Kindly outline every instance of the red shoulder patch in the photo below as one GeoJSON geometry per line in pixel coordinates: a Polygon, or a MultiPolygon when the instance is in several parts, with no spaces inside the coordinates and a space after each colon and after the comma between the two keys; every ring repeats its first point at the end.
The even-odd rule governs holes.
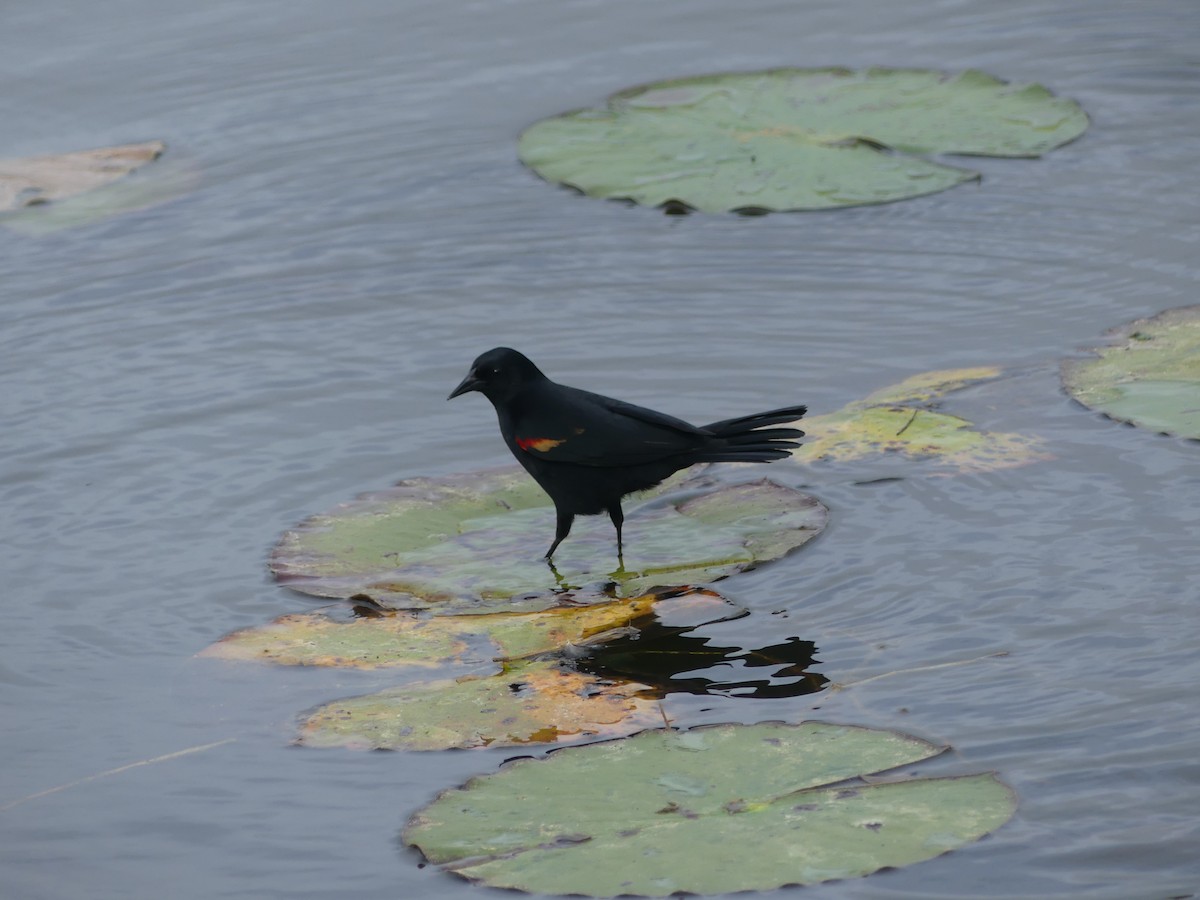
{"type": "Polygon", "coordinates": [[[519,436],[516,440],[517,446],[524,450],[531,451],[546,452],[564,443],[566,441],[547,438],[520,438],[519,436]]]}

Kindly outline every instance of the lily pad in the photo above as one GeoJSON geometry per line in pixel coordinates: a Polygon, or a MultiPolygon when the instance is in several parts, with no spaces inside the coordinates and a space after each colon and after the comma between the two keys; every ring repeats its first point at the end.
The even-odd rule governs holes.
{"type": "Polygon", "coordinates": [[[676,618],[687,617],[693,626],[729,618],[745,612],[710,590],[674,591],[670,597],[654,594],[589,606],[566,606],[537,612],[484,614],[467,616],[435,616],[402,612],[341,622],[324,612],[283,615],[267,625],[238,630],[201,652],[201,656],[279,664],[344,667],[363,669],[421,667],[513,660],[622,635],[633,622],[649,617],[660,603],[676,618]]]}
{"type": "Polygon", "coordinates": [[[805,418],[806,440],[793,454],[803,461],[853,461],[884,453],[900,453],[909,457],[935,460],[939,465],[959,471],[986,471],[1022,465],[1050,458],[1041,440],[1022,434],[978,431],[969,420],[938,411],[929,404],[937,398],[968,385],[997,377],[1001,370],[992,368],[971,368],[924,373],[875,392],[863,400],[850,403],[837,412],[805,418]]]}
{"type": "Polygon", "coordinates": [[[908,155],[949,153],[1011,157],[1037,157],[1081,135],[1089,119],[1076,102],[1056,96],[1040,84],[1013,85],[974,69],[955,75],[920,69],[783,68],[674,79],[628,89],[610,96],[605,107],[580,110],[536,122],[520,135],[519,159],[548,181],[573,186],[588,196],[631,200],[644,205],[712,212],[735,210],[801,210],[880,203],[933,193],[979,177],[977,173],[908,155]]]}
{"type": "Polygon", "coordinates": [[[402,837],[428,859],[465,878],[492,886],[549,894],[665,896],[677,893],[707,894],[759,890],[852,877],[927,860],[978,839],[1005,823],[1015,811],[1014,793],[993,774],[886,782],[850,780],[936,756],[945,749],[905,734],[820,723],[729,725],[643,732],[631,738],[556,751],[544,759],[521,759],[445,792],[410,820],[402,837]]]}
{"type": "Polygon", "coordinates": [[[543,610],[563,602],[590,603],[640,596],[660,586],[707,583],[783,555],[807,542],[823,529],[828,511],[814,498],[766,480],[739,484],[720,484],[701,476],[671,481],[644,496],[651,499],[628,511],[625,526],[625,568],[613,571],[596,564],[615,560],[615,539],[606,520],[591,529],[581,521],[550,567],[541,557],[543,538],[553,532],[554,514],[548,498],[524,472],[516,468],[431,479],[411,479],[386,492],[367,495],[326,515],[314,517],[283,536],[272,557],[271,568],[283,583],[306,594],[345,598],[364,594],[385,607],[434,609],[442,615],[543,610]]]}
{"type": "Polygon", "coordinates": [[[517,662],[498,675],[426,682],[333,702],[319,708],[304,718],[298,744],[325,748],[433,750],[457,748],[464,749],[549,743],[628,734],[662,721],[657,702],[639,695],[648,688],[637,683],[605,681],[550,662],[517,662]]]}
{"type": "Polygon", "coordinates": [[[9,230],[36,236],[101,221],[116,215],[149,208],[167,202],[194,190],[199,181],[199,173],[194,161],[178,154],[159,159],[166,147],[160,140],[146,143],[52,156],[0,161],[0,224],[9,230]]]}
{"type": "Polygon", "coordinates": [[[1116,420],[1159,432],[1200,440],[1200,305],[1168,310],[1156,316],[1131,322],[1110,332],[1119,342],[1096,350],[1092,358],[1065,361],[1062,366],[1062,378],[1067,391],[1079,402],[1116,420]]]}
{"type": "Polygon", "coordinates": [[[861,403],[865,406],[882,406],[907,403],[929,403],[950,393],[970,386],[999,378],[1003,373],[1002,368],[991,366],[929,371],[911,376],[896,384],[872,392],[861,403]]]}
{"type": "Polygon", "coordinates": [[[165,151],[166,145],[161,140],[142,143],[45,156],[16,159],[0,159],[0,211],[13,210],[71,197],[110,183],[155,160],[165,151]]]}

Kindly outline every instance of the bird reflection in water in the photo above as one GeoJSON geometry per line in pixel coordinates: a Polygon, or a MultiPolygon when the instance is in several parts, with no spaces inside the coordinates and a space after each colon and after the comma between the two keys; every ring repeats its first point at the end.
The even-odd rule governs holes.
{"type": "Polygon", "coordinates": [[[638,682],[650,686],[656,698],[672,693],[727,696],[754,699],[787,698],[818,692],[829,683],[828,678],[810,669],[817,663],[815,643],[790,636],[784,642],[757,649],[718,646],[710,643],[710,639],[692,633],[694,629],[668,626],[651,618],[647,623],[637,623],[635,632],[592,647],[575,662],[579,670],[600,677],[638,682]],[[766,670],[760,676],[726,680],[697,673],[724,670],[731,672],[754,669],[766,670]]]}

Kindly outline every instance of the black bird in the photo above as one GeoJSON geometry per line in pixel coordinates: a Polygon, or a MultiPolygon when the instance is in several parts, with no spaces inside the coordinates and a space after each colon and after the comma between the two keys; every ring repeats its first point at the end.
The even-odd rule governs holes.
{"type": "Polygon", "coordinates": [[[806,406],[792,406],[697,427],[666,414],[550,381],[527,357],[512,349],[501,347],[481,354],[448,399],[473,391],[482,392],[495,407],[504,440],[515,457],[554,501],[558,518],[555,538],[545,556],[548,560],[570,531],[575,516],[608,513],[616,529],[619,558],[622,552],[623,496],[653,487],[678,470],[702,462],[768,462],[787,457],[804,433],[796,428],[765,428],[799,419],[806,413],[806,406]]]}

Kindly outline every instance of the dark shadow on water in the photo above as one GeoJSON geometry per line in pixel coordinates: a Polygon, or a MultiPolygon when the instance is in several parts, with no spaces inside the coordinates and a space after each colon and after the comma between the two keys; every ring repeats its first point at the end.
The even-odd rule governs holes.
{"type": "Polygon", "coordinates": [[[712,645],[710,639],[693,634],[694,629],[673,627],[652,620],[644,624],[638,623],[638,632],[596,646],[576,661],[577,669],[599,677],[639,682],[650,686],[654,697],[675,693],[725,696],[752,699],[785,698],[818,692],[829,683],[827,678],[810,668],[818,662],[815,643],[790,637],[781,643],[753,650],[712,645]]]}

